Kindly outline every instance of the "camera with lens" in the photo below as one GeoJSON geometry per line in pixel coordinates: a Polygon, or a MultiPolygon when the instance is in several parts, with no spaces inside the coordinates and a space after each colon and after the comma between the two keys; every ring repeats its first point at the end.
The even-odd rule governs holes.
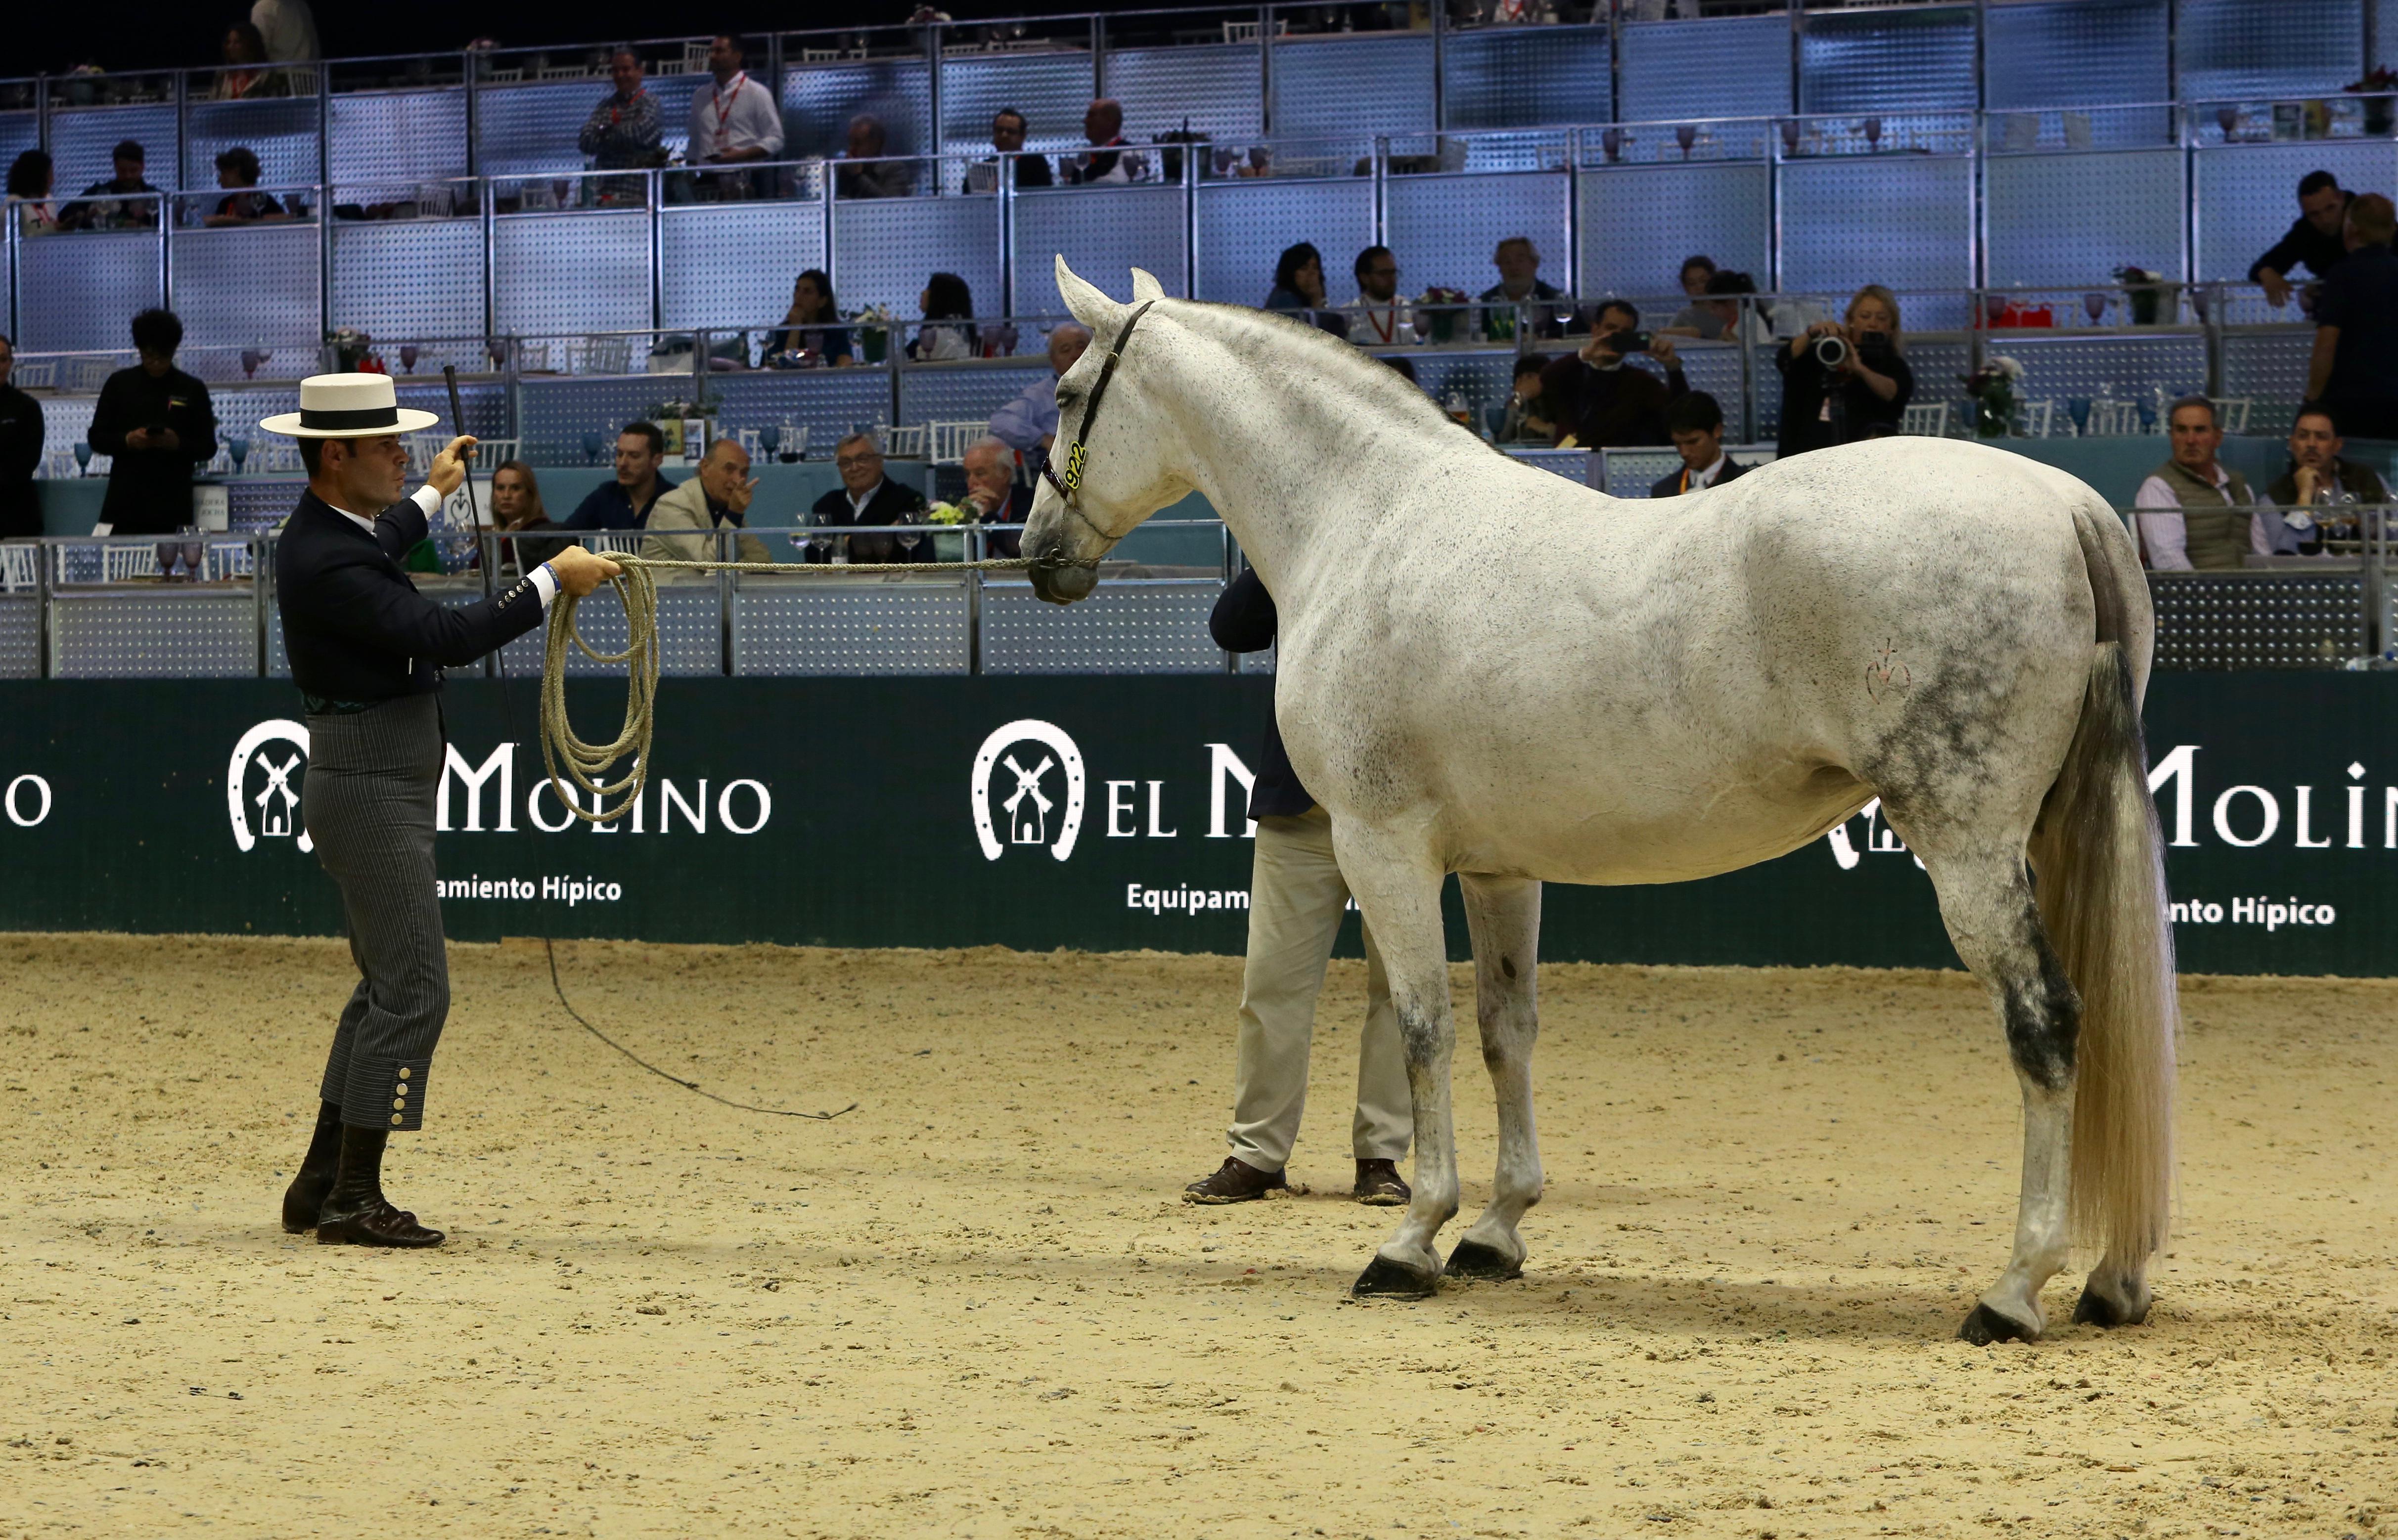
{"type": "Polygon", "coordinates": [[[1600,345],[1609,351],[1621,355],[1647,354],[1650,350],[1651,333],[1645,331],[1618,331],[1601,338],[1600,345]]]}
{"type": "Polygon", "coordinates": [[[1815,360],[1827,370],[1849,368],[1853,358],[1879,372],[1886,371],[1893,355],[1889,337],[1884,333],[1869,331],[1859,334],[1853,348],[1848,341],[1836,333],[1828,333],[1816,339],[1812,349],[1815,360]]]}

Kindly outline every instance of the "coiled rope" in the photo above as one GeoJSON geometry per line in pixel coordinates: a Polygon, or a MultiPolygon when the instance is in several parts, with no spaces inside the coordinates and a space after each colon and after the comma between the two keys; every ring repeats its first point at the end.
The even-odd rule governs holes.
{"type": "MultiPolygon", "coordinates": [[[[606,582],[616,591],[626,619],[626,646],[622,652],[601,652],[582,636],[577,621],[578,597],[561,589],[552,602],[547,618],[540,703],[540,733],[546,770],[559,801],[577,818],[591,824],[615,824],[636,806],[646,784],[654,727],[654,700],[660,672],[655,572],[664,570],[730,571],[795,576],[811,573],[807,566],[771,562],[662,560],[626,555],[610,556],[623,570],[606,582]],[[626,705],[619,731],[609,743],[586,743],[573,729],[565,698],[566,665],[570,645],[599,664],[627,664],[626,705]],[[629,754],[631,768],[616,781],[600,779],[629,754]],[[568,784],[569,781],[591,796],[587,810],[568,784]]],[[[947,562],[853,564],[815,569],[827,576],[886,572],[913,574],[1096,568],[1097,558],[1020,557],[947,562]]]]}

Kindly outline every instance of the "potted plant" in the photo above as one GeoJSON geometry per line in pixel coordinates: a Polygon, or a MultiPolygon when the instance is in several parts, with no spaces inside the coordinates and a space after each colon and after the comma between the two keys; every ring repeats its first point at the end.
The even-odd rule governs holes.
{"type": "Polygon", "coordinates": [[[2011,432],[2016,404],[2015,389],[2026,370],[2016,358],[2003,355],[1991,356],[1971,374],[1960,379],[1974,406],[1974,432],[1979,438],[2003,437],[2011,432]]]}
{"type": "Polygon", "coordinates": [[[2134,326],[2151,326],[2160,324],[2162,300],[2177,286],[2164,282],[2161,273],[2126,264],[2115,270],[2112,275],[2125,288],[2134,326]]]}
{"type": "Polygon", "coordinates": [[[2386,65],[2377,67],[2359,81],[2342,87],[2346,93],[2364,95],[2364,128],[2368,136],[2386,136],[2392,132],[2393,125],[2393,92],[2398,92],[2398,72],[2386,65]]]}
{"type": "Polygon", "coordinates": [[[1427,340],[1435,343],[1448,343],[1456,340],[1468,298],[1462,290],[1435,285],[1427,288],[1418,299],[1427,340]]]}
{"type": "Polygon", "coordinates": [[[869,364],[881,364],[887,358],[894,315],[888,305],[872,304],[854,312],[850,317],[863,359],[869,364]]]}

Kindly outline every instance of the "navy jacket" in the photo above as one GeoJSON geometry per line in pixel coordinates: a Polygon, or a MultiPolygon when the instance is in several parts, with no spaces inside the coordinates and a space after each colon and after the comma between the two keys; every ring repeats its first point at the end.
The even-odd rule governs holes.
{"type": "Polygon", "coordinates": [[[636,509],[628,491],[613,478],[595,487],[582,501],[561,528],[577,529],[631,530],[645,528],[648,516],[657,499],[677,484],[661,473],[655,479],[655,489],[650,502],[636,509]]]}
{"type": "Polygon", "coordinates": [[[312,700],[363,705],[441,689],[441,668],[466,665],[539,624],[544,614],[538,590],[527,578],[491,597],[454,608],[421,596],[399,564],[399,558],[428,533],[424,511],[411,499],[396,503],[379,515],[371,536],[310,492],[303,492],[276,546],[277,599],[293,682],[312,700]]]}
{"type": "MultiPolygon", "coordinates": [[[[1260,650],[1273,644],[1279,623],[1273,600],[1254,569],[1246,569],[1224,590],[1210,615],[1210,635],[1224,650],[1240,653],[1260,650]]],[[[1302,816],[1315,805],[1289,762],[1274,715],[1270,712],[1255,775],[1247,815],[1252,820],[1269,816],[1302,816]]]]}
{"type": "MultiPolygon", "coordinates": [[[[1650,496],[1654,500],[1684,495],[1682,481],[1687,473],[1685,469],[1678,469],[1652,484],[1650,496]]],[[[1746,468],[1727,458],[1725,467],[1713,486],[1723,486],[1744,474],[1746,468]]]]}

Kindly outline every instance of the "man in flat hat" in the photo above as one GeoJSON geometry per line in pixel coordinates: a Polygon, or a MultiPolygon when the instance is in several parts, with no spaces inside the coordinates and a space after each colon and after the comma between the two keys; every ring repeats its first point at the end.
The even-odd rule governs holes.
{"type": "Polygon", "coordinates": [[[301,812],[317,857],[340,887],[351,947],[361,979],[337,1023],[313,1140],[283,1202],[284,1228],[330,1243],[428,1248],[445,1239],[384,1198],[379,1170],[388,1132],[421,1128],[428,1071],[450,1001],[434,855],[436,797],[445,760],[445,733],[438,702],[444,667],[466,665],[535,626],[560,589],[581,596],[621,569],[613,562],[572,545],[501,593],[466,607],[442,607],[416,592],[399,558],[427,534],[429,516],[463,480],[475,438],[457,436],[431,462],[423,489],[401,499],[409,455],[400,436],[434,424],[434,414],[398,408],[392,381],[381,374],[334,374],[303,381],[299,411],[262,421],[262,430],[297,437],[309,481],[276,545],[276,592],[292,678],[304,696],[310,758],[301,812]]]}

